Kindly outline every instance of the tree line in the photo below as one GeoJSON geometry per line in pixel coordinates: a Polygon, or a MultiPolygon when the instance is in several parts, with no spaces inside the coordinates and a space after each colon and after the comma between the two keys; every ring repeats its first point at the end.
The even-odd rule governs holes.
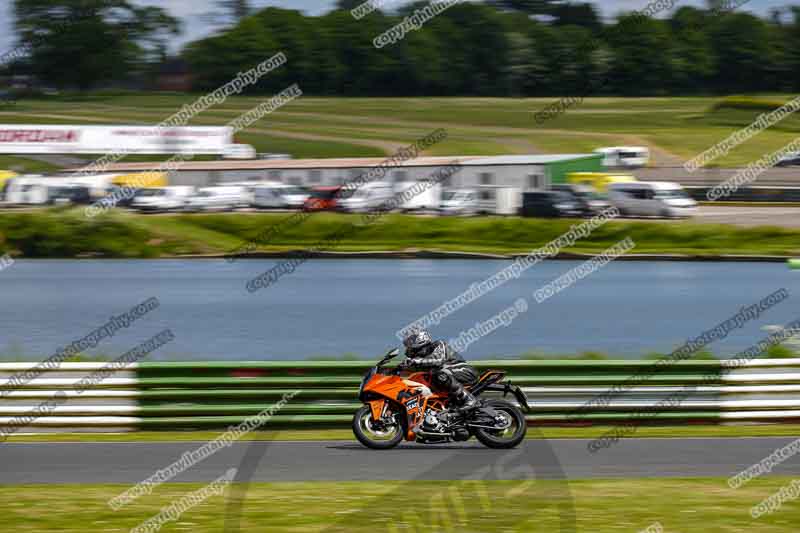
{"type": "MultiPolygon", "coordinates": [[[[606,24],[591,3],[557,3],[546,0],[499,0],[455,5],[395,43],[377,50],[372,40],[429,3],[416,2],[391,12],[377,10],[358,20],[349,11],[362,1],[340,0],[337,9],[320,16],[309,16],[295,10],[272,8],[253,11],[245,0],[219,2],[229,13],[215,35],[187,44],[179,54],[189,66],[195,91],[212,90],[280,50],[286,54],[290,62],[249,89],[253,93],[272,92],[297,82],[306,94],[354,96],[525,96],[584,95],[587,87],[598,87],[598,94],[661,95],[800,90],[800,6],[776,9],[763,18],[748,12],[724,9],[724,2],[709,1],[707,8],[679,7],[663,18],[653,18],[634,12],[623,14],[606,24]]],[[[59,87],[89,88],[121,84],[135,76],[146,75],[167,59],[167,42],[179,32],[180,23],[160,8],[141,8],[122,0],[15,0],[15,22],[22,39],[33,42],[30,53],[9,68],[34,73],[46,83],[59,87]],[[81,16],[70,18],[70,10],[80,10],[81,16]],[[60,30],[48,32],[60,20],[60,30]]]]}

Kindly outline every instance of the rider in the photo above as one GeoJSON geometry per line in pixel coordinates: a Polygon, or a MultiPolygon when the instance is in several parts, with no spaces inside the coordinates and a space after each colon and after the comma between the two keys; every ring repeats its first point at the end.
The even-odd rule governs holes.
{"type": "Polygon", "coordinates": [[[426,330],[415,330],[408,334],[403,341],[406,351],[406,358],[402,363],[402,367],[433,371],[432,380],[435,387],[440,390],[448,392],[452,403],[457,410],[463,414],[468,412],[477,406],[477,399],[463,386],[475,383],[479,377],[477,371],[471,366],[453,349],[444,340],[434,341],[426,330]]]}

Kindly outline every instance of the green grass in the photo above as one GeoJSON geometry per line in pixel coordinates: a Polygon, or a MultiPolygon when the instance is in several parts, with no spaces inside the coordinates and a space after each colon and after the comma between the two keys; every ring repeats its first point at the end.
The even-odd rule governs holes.
{"type": "MultiPolygon", "coordinates": [[[[767,424],[763,425],[693,425],[671,426],[640,426],[631,438],[684,438],[733,437],[800,437],[800,425],[788,424],[767,424]]],[[[185,441],[200,442],[211,440],[219,436],[219,432],[207,431],[174,431],[152,432],[145,431],[126,433],[66,433],[15,435],[9,437],[9,442],[177,442],[185,441]]],[[[243,437],[243,441],[262,441],[275,440],[288,441],[355,440],[350,429],[316,429],[314,430],[290,430],[251,432],[243,437]]],[[[537,427],[529,429],[528,439],[593,439],[604,435],[617,426],[598,425],[582,427],[537,427]]]]}
{"type": "Polygon", "coordinates": [[[567,133],[553,133],[545,135],[533,135],[529,137],[530,142],[543,151],[547,153],[589,153],[598,147],[607,146],[613,141],[620,141],[623,139],[615,139],[602,136],[567,133]]]}
{"type": "MultiPolygon", "coordinates": [[[[437,155],[458,155],[586,152],[602,146],[646,143],[654,149],[657,164],[677,165],[707,149],[757,119],[760,110],[715,108],[721,97],[648,98],[599,97],[586,99],[582,104],[541,125],[534,123],[533,114],[558,99],[551,98],[323,98],[304,96],[264,118],[240,134],[241,139],[264,151],[289,153],[297,157],[349,157],[388,154],[396,144],[406,144],[437,127],[445,127],[454,138],[430,148],[429,153],[437,155]]],[[[115,123],[156,124],[202,95],[106,93],[79,98],[68,97],[21,101],[11,110],[0,112],[0,121],[11,123],[115,123]]],[[[800,115],[795,115],[757,135],[714,163],[723,166],[744,165],[784,145],[800,133],[800,115]]],[[[235,97],[200,114],[190,122],[194,125],[221,125],[261,103],[265,97],[235,97]]],[[[771,99],[786,101],[791,96],[771,95],[771,99]]]]}
{"type": "MultiPolygon", "coordinates": [[[[636,533],[657,522],[667,531],[722,533],[757,531],[761,533],[794,532],[800,519],[800,505],[790,501],[774,513],[754,521],[748,510],[792,481],[786,477],[759,478],[736,490],[729,488],[724,478],[650,479],[565,481],[546,480],[502,481],[425,481],[254,483],[247,487],[232,485],[225,495],[213,496],[161,528],[164,533],[187,531],[195,533],[216,533],[224,530],[226,496],[241,503],[241,531],[259,531],[279,533],[364,533],[377,531],[442,533],[456,531],[467,533],[568,532],[573,524],[577,533],[636,533]]],[[[0,486],[0,503],[3,509],[3,527],[5,531],[26,532],[58,531],[68,533],[128,531],[188,494],[205,486],[201,483],[160,485],[154,492],[115,512],[108,507],[107,501],[130,487],[126,485],[30,485],[0,486]]]]}
{"type": "Polygon", "coordinates": [[[480,141],[472,140],[465,140],[454,137],[448,137],[447,139],[433,146],[427,150],[427,154],[433,156],[451,156],[455,155],[474,156],[485,156],[506,155],[510,154],[519,155],[524,155],[531,152],[524,150],[524,145],[512,145],[509,138],[506,142],[484,140],[480,141]]]}
{"type": "MultiPolygon", "coordinates": [[[[137,258],[223,254],[255,238],[271,225],[291,214],[179,214],[156,216],[117,211],[91,219],[84,217],[82,209],[46,209],[37,211],[0,213],[0,253],[9,252],[29,258],[84,257],[137,258]]],[[[470,218],[426,217],[389,215],[369,225],[363,225],[358,215],[314,214],[303,222],[282,232],[259,250],[274,252],[303,249],[319,245],[339,229],[355,223],[360,225],[330,251],[403,251],[414,249],[506,254],[526,254],[559,237],[580,220],[555,220],[491,217],[470,218]]],[[[722,254],[797,256],[800,252],[800,230],[774,227],[744,228],[687,222],[675,223],[616,221],[606,224],[565,251],[592,254],[602,251],[630,236],[637,245],[632,253],[663,253],[713,257],[722,254]]]]}
{"type": "Polygon", "coordinates": [[[9,170],[21,174],[47,174],[59,171],[59,167],[45,162],[17,156],[0,155],[0,170],[9,170]]]}
{"type": "Polygon", "coordinates": [[[295,139],[272,135],[246,133],[237,135],[237,141],[253,145],[259,153],[266,153],[289,154],[298,159],[307,158],[335,158],[347,153],[349,157],[381,157],[386,155],[384,151],[376,148],[357,144],[331,141],[295,139]]]}

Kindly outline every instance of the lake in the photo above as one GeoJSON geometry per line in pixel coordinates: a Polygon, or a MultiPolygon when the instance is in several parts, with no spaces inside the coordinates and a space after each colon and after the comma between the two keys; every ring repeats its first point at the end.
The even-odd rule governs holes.
{"type": "MultiPolygon", "coordinates": [[[[399,343],[394,332],[510,263],[502,260],[420,260],[318,259],[305,263],[271,287],[249,294],[244,283],[276,264],[276,260],[240,260],[232,264],[221,260],[20,260],[0,274],[3,304],[0,308],[0,351],[4,359],[42,359],[148,298],[157,297],[162,305],[90,352],[114,358],[167,327],[173,331],[176,339],[150,356],[149,360],[274,360],[337,357],[350,354],[373,359],[399,343]]],[[[464,356],[471,359],[518,355],[530,351],[552,354],[573,354],[584,351],[599,351],[632,359],[651,351],[666,352],[782,287],[792,290],[800,283],[800,274],[778,263],[652,262],[614,262],[539,305],[532,299],[532,292],[576,266],[579,261],[547,261],[456,312],[431,331],[435,338],[450,338],[509,307],[521,296],[531,302],[527,312],[468,347],[464,356]]],[[[800,318],[798,296],[794,295],[710,348],[725,357],[749,346],[766,334],[760,328],[800,318]]]]}

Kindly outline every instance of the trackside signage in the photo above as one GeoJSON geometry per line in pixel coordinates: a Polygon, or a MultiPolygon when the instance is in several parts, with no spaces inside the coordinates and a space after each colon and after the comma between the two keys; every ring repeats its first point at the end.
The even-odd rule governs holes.
{"type": "Polygon", "coordinates": [[[131,153],[144,154],[176,154],[185,153],[211,155],[224,154],[227,146],[233,143],[233,133],[231,127],[188,127],[158,128],[150,126],[81,126],[59,125],[14,125],[0,125],[0,153],[9,154],[97,154],[121,150],[131,153]]]}

